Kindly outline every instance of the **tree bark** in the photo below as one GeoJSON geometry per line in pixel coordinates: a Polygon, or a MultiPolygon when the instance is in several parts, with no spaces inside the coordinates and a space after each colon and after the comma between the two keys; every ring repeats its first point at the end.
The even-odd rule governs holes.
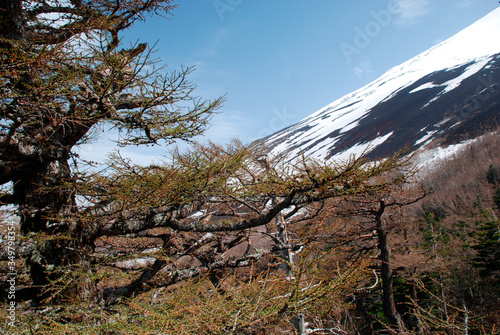
{"type": "Polygon", "coordinates": [[[21,225],[21,233],[25,234],[32,232],[46,231],[49,225],[57,222],[57,216],[65,207],[74,203],[74,191],[69,183],[71,176],[70,168],[66,159],[60,159],[47,162],[38,162],[28,165],[34,165],[32,170],[21,171],[20,176],[22,177],[15,183],[13,195],[17,203],[20,207],[21,225]]]}
{"type": "MultiPolygon", "coordinates": [[[[8,39],[17,40],[21,39],[23,35],[22,30],[22,0],[4,0],[0,2],[0,36],[8,39]]],[[[5,42],[1,42],[0,46],[5,44],[5,42]]]]}
{"type": "Polygon", "coordinates": [[[290,249],[287,247],[289,244],[288,236],[286,228],[286,223],[284,218],[281,213],[276,216],[276,221],[278,232],[278,239],[281,244],[280,247],[280,256],[284,261],[278,266],[285,271],[285,274],[289,277],[293,275],[291,266],[293,265],[293,255],[290,249]]]}
{"type": "MultiPolygon", "coordinates": [[[[67,231],[68,227],[58,225],[60,218],[60,214],[75,205],[74,187],[71,182],[71,173],[66,154],[59,158],[46,162],[37,159],[30,164],[24,164],[26,167],[16,172],[20,177],[14,184],[13,197],[19,206],[20,224],[20,230],[23,235],[34,232],[54,232],[63,228],[63,233],[67,231]]],[[[72,249],[66,247],[70,245],[75,248],[76,240],[60,240],[56,242],[50,239],[46,241],[42,240],[37,242],[35,247],[28,256],[28,264],[30,268],[30,276],[36,291],[37,298],[43,299],[42,292],[43,286],[48,285],[50,275],[47,269],[47,265],[62,265],[75,260],[72,249]]]]}
{"type": "Polygon", "coordinates": [[[371,318],[363,303],[363,297],[358,297],[356,300],[356,308],[361,315],[364,320],[364,324],[362,328],[360,330],[360,334],[365,335],[370,335],[374,334],[373,324],[372,323],[371,318]]]}
{"type": "Polygon", "coordinates": [[[383,216],[386,206],[385,201],[381,200],[379,203],[379,209],[375,212],[376,228],[378,237],[378,241],[380,253],[382,286],[382,299],[384,314],[391,325],[400,327],[404,329],[404,325],[400,315],[397,311],[395,304],[393,290],[393,274],[390,261],[390,250],[388,244],[388,233],[385,221],[383,216]]]}

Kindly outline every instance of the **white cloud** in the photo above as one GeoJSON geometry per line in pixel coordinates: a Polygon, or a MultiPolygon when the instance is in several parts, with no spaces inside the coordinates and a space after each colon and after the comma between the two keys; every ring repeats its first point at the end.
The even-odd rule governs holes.
{"type": "Polygon", "coordinates": [[[247,117],[245,113],[240,111],[230,112],[225,110],[224,112],[215,116],[211,121],[211,126],[204,134],[204,138],[218,144],[229,143],[231,139],[237,138],[244,142],[249,141],[253,136],[253,123],[251,119],[247,117]]]}
{"type": "Polygon", "coordinates": [[[397,27],[403,27],[412,25],[417,23],[418,19],[423,16],[427,14],[431,11],[431,0],[396,0],[397,8],[398,8],[394,22],[397,27]]]}
{"type": "Polygon", "coordinates": [[[171,149],[166,146],[144,146],[136,147],[132,146],[124,147],[119,147],[114,143],[106,139],[102,139],[95,143],[87,144],[79,146],[74,149],[75,153],[79,154],[81,158],[87,160],[103,164],[108,159],[108,155],[118,150],[122,157],[131,159],[133,163],[141,165],[158,164],[163,160],[165,155],[168,155],[168,150],[171,149]]]}
{"type": "Polygon", "coordinates": [[[78,154],[81,159],[102,164],[108,159],[108,155],[114,152],[119,151],[122,157],[131,159],[133,163],[141,165],[158,164],[162,161],[165,156],[168,156],[169,151],[173,147],[164,144],[160,145],[147,145],[119,147],[116,142],[120,137],[119,133],[116,129],[112,129],[109,125],[104,125],[103,128],[97,131],[94,138],[87,143],[79,145],[73,148],[73,153],[78,154]]]}

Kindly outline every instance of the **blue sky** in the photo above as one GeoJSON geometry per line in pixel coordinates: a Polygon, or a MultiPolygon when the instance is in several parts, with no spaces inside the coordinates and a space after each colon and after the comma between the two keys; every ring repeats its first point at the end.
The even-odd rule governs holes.
{"type": "MultiPolygon", "coordinates": [[[[178,6],[168,19],[156,17],[149,18],[143,23],[136,24],[124,37],[125,41],[156,43],[157,55],[168,66],[167,70],[174,70],[182,66],[196,66],[196,71],[189,77],[198,87],[196,93],[204,98],[211,99],[226,94],[227,100],[220,113],[213,118],[211,127],[205,137],[223,145],[236,136],[245,143],[257,139],[297,122],[337,99],[373,81],[389,69],[415,56],[458,32],[498,7],[498,0],[353,0],[177,0],[178,6]]],[[[139,163],[148,163],[153,157],[165,154],[168,149],[155,147],[148,149],[122,149],[123,153],[139,163]]],[[[103,152],[113,145],[104,140],[81,149],[85,155],[96,160],[102,160],[103,152]]]]}

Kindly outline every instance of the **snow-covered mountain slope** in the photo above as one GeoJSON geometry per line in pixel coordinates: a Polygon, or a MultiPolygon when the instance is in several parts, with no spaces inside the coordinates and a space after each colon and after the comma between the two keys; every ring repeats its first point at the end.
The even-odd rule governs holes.
{"type": "Polygon", "coordinates": [[[477,136],[498,125],[500,110],[500,11],[499,8],[452,37],[402,64],[391,69],[375,81],[356,91],[337,100],[296,124],[275,133],[259,141],[271,154],[287,153],[291,159],[300,155],[321,159],[346,159],[353,154],[359,155],[368,148],[370,157],[383,157],[405,147],[412,151],[439,140],[443,146],[477,136]]]}

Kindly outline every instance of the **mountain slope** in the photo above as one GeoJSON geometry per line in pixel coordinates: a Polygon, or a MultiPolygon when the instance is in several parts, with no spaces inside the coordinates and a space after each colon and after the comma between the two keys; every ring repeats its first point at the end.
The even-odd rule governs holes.
{"type": "Polygon", "coordinates": [[[500,9],[497,9],[452,37],[402,64],[391,69],[375,81],[356,91],[337,100],[296,124],[263,138],[260,142],[271,154],[287,153],[292,158],[301,155],[321,159],[346,159],[352,154],[359,154],[369,147],[371,157],[382,157],[406,147],[412,151],[438,139],[444,145],[454,143],[477,136],[498,125],[500,93],[500,9]]]}

